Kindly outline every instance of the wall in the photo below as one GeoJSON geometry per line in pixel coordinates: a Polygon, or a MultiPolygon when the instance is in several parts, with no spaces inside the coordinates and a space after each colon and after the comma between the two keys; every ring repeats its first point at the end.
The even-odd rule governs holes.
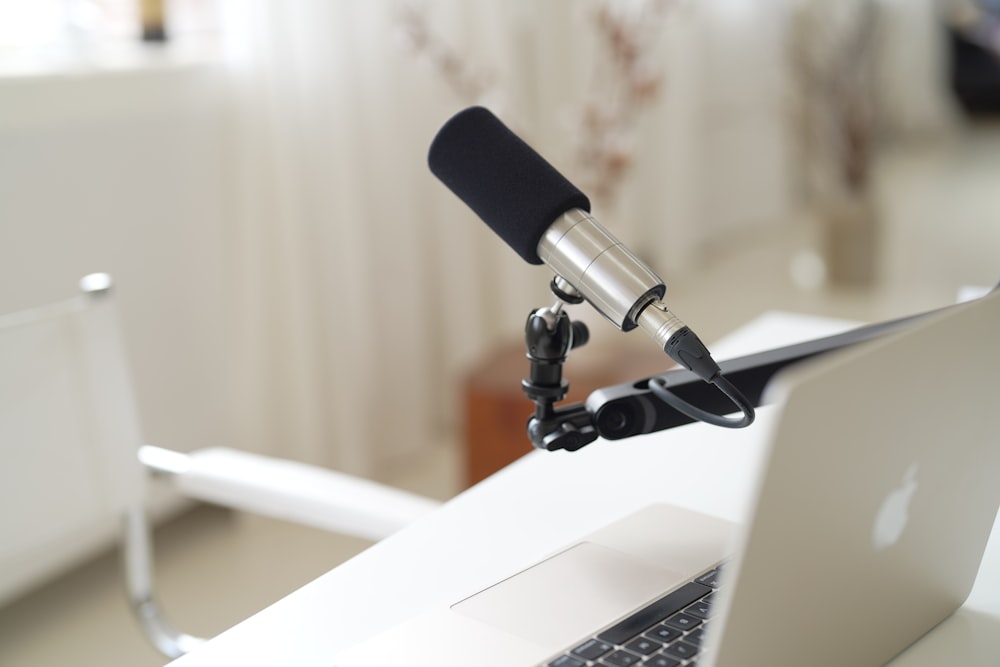
{"type": "Polygon", "coordinates": [[[207,65],[164,65],[116,71],[87,71],[18,78],[0,78],[0,313],[70,297],[81,275],[105,270],[114,276],[147,439],[151,443],[182,449],[227,443],[227,340],[235,334],[227,328],[222,151],[219,139],[222,92],[217,71],[207,65]]]}

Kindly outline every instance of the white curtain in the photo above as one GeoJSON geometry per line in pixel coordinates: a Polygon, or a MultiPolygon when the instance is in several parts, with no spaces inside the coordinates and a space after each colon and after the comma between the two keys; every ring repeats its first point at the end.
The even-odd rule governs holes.
{"type": "MultiPolygon", "coordinates": [[[[529,308],[544,295],[545,278],[522,267],[426,170],[426,150],[436,128],[461,105],[427,65],[419,62],[405,44],[394,2],[234,2],[226,12],[227,60],[233,86],[231,141],[233,206],[231,223],[234,312],[240,334],[233,344],[240,437],[245,446],[369,474],[378,463],[427,447],[455,417],[456,386],[462,369],[500,337],[518,329],[529,308]]],[[[490,12],[455,1],[444,18],[454,27],[472,24],[476,35],[487,36],[508,11],[499,6],[490,12]]],[[[487,38],[476,49],[490,48],[487,38]]]]}
{"type": "MultiPolygon", "coordinates": [[[[232,344],[238,383],[238,420],[244,445],[368,474],[383,462],[421,450],[459,423],[461,378],[470,365],[499,340],[519,339],[528,310],[549,303],[547,269],[527,266],[432,177],[426,167],[426,151],[435,131],[450,115],[469,103],[448,86],[438,69],[408,43],[401,16],[402,1],[232,0],[223,20],[233,103],[227,137],[232,158],[231,270],[240,335],[232,344]]],[[[782,217],[789,204],[785,135],[780,111],[780,10],[763,12],[754,3],[707,1],[676,4],[651,50],[654,65],[662,70],[664,91],[640,118],[630,174],[613,203],[597,202],[597,212],[611,230],[667,277],[693,264],[706,240],[782,217]]],[[[467,67],[493,75],[485,101],[573,180],[571,117],[579,102],[594,92],[598,46],[589,4],[569,0],[492,2],[409,0],[467,67]]]]}

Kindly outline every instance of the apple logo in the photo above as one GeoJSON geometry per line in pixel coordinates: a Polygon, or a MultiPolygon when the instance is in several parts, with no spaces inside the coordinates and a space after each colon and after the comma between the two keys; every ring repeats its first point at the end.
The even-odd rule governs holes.
{"type": "Polygon", "coordinates": [[[883,502],[876,516],[872,532],[872,542],[876,551],[882,551],[898,542],[907,524],[909,507],[918,485],[916,479],[918,465],[914,463],[907,470],[900,486],[890,492],[883,502]]]}

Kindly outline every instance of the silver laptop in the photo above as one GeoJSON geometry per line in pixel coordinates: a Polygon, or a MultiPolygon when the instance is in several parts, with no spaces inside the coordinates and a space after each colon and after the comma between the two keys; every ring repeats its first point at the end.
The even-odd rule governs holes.
{"type": "Polygon", "coordinates": [[[389,665],[557,666],[628,665],[724,667],[883,665],[958,608],[970,592],[1000,501],[1000,432],[993,417],[1000,395],[1000,291],[921,320],[901,332],[794,368],[774,381],[768,391],[777,410],[750,517],[744,527],[684,509],[660,505],[649,507],[587,536],[541,562],[447,608],[433,609],[342,653],[333,660],[338,667],[389,665]]]}

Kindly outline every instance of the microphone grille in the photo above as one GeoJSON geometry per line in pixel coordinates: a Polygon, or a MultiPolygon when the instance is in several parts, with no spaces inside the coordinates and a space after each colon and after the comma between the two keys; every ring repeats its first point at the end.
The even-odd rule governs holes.
{"type": "Polygon", "coordinates": [[[453,116],[439,131],[430,147],[428,161],[431,171],[479,216],[525,260],[533,264],[542,264],[536,248],[546,229],[562,214],[574,208],[590,211],[590,200],[550,164],[487,109],[482,107],[470,107],[453,116]]]}

